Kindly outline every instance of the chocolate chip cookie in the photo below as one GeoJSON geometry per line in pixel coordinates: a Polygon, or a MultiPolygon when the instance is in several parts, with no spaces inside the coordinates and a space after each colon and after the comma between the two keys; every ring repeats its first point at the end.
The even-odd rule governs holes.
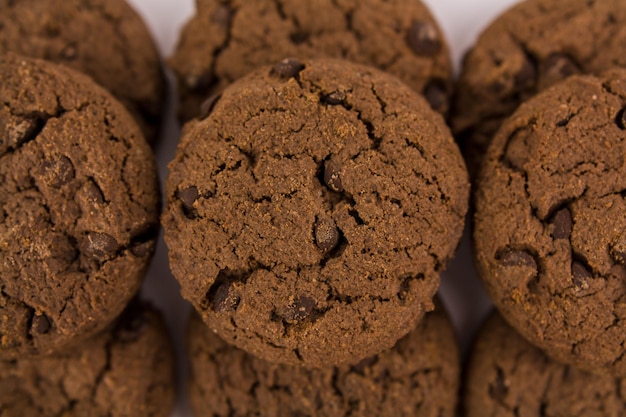
{"type": "Polygon", "coordinates": [[[406,417],[436,416],[451,417],[455,415],[459,382],[459,352],[452,325],[439,304],[435,311],[426,315],[423,321],[391,349],[376,356],[367,358],[352,366],[308,370],[304,368],[274,364],[261,360],[222,341],[194,314],[187,333],[191,366],[191,376],[189,384],[191,407],[196,416],[234,417],[255,416],[265,417],[295,416],[335,417],[339,416],[406,417]]]}
{"type": "Polygon", "coordinates": [[[48,60],[65,65],[88,75],[108,90],[123,103],[135,118],[149,142],[154,142],[158,136],[164,99],[165,82],[157,49],[145,24],[133,9],[123,0],[73,0],[69,1],[53,0],[0,0],[0,55],[10,51],[26,56],[48,60]]]}
{"type": "Polygon", "coordinates": [[[447,113],[451,89],[451,66],[448,47],[439,27],[426,6],[419,0],[321,0],[313,2],[294,0],[196,0],[196,14],[183,29],[176,51],[170,62],[178,80],[181,104],[179,112],[182,120],[186,121],[198,115],[201,103],[209,96],[220,92],[228,84],[263,65],[270,65],[286,57],[312,58],[325,56],[344,59],[377,67],[397,76],[416,91],[422,93],[437,111],[447,113]]]}
{"type": "Polygon", "coordinates": [[[462,232],[468,197],[468,180],[462,157],[441,116],[430,109],[426,101],[395,78],[374,69],[339,60],[301,61],[287,59],[257,71],[226,89],[219,100],[209,100],[201,117],[187,124],[167,181],[167,208],[163,218],[172,271],[182,285],[182,294],[201,312],[202,318],[227,341],[267,360],[316,367],[359,361],[390,347],[413,328],[426,311],[432,310],[432,298],[438,288],[440,272],[452,256],[462,232]]]}
{"type": "Polygon", "coordinates": [[[615,66],[626,67],[626,2],[619,0],[588,1],[584,0],[526,0],[509,10],[492,23],[483,33],[464,61],[462,72],[457,87],[452,120],[453,131],[460,141],[471,173],[476,173],[485,152],[500,124],[524,101],[538,92],[570,75],[582,73],[598,73],[615,66]]]}
{"type": "Polygon", "coordinates": [[[626,412],[625,380],[606,375],[596,375],[580,371],[573,367],[560,364],[549,358],[538,349],[527,342],[505,323],[499,315],[493,314],[485,323],[476,342],[466,377],[463,403],[466,417],[475,417],[559,416],[580,417],[596,416],[613,417],[623,416],[626,412]]]}
{"type": "Polygon", "coordinates": [[[574,76],[527,101],[503,124],[487,154],[475,197],[476,205],[474,240],[478,270],[494,302],[508,322],[530,341],[558,360],[591,371],[626,375],[626,289],[624,285],[626,278],[626,69],[616,69],[599,76],[574,76]]]}
{"type": "Polygon", "coordinates": [[[159,193],[156,170],[151,151],[131,116],[111,95],[87,77],[70,69],[43,61],[8,54],[0,57],[0,234],[0,357],[4,358],[35,354],[46,354],[63,348],[102,329],[116,317],[139,288],[150,259],[158,229],[159,193]]]}
{"type": "Polygon", "coordinates": [[[146,306],[131,304],[114,327],[74,348],[48,357],[28,360],[23,358],[0,363],[0,407],[3,417],[18,417],[27,416],[50,417],[60,416],[69,417],[81,416],[100,417],[166,417],[170,415],[174,400],[174,364],[172,348],[160,314],[146,306]]]}

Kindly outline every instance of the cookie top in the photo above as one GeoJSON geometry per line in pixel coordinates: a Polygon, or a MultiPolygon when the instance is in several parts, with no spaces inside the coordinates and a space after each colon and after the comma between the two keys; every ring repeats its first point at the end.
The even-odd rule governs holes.
{"type": "Polygon", "coordinates": [[[49,353],[103,328],[117,316],[139,287],[149,262],[158,230],[159,192],[155,163],[150,149],[130,115],[112,96],[87,77],[72,70],[43,61],[28,59],[11,54],[0,57],[0,225],[0,358],[40,353],[49,353]]]}
{"type": "Polygon", "coordinates": [[[320,0],[313,2],[294,0],[196,0],[196,14],[183,29],[176,51],[170,62],[178,80],[181,104],[179,112],[182,120],[186,121],[198,115],[201,103],[210,95],[222,91],[225,86],[263,65],[271,65],[286,57],[310,58],[325,57],[340,58],[376,67],[397,76],[417,92],[423,93],[436,110],[444,113],[448,110],[452,74],[448,47],[439,27],[426,6],[419,0],[320,0]]]}
{"type": "Polygon", "coordinates": [[[201,312],[203,319],[226,340],[267,360],[316,367],[357,361],[390,347],[409,331],[432,305],[432,298],[439,286],[439,273],[453,254],[462,232],[468,197],[468,180],[462,158],[441,116],[430,109],[425,100],[396,79],[375,69],[337,60],[301,61],[290,59],[265,67],[227,88],[218,101],[207,101],[205,119],[187,123],[167,180],[167,208],[163,218],[172,270],[182,287],[182,294],[201,312]]]}
{"type": "Polygon", "coordinates": [[[81,416],[104,417],[169,417],[174,401],[174,362],[172,348],[162,318],[154,309],[132,303],[119,320],[116,325],[73,349],[48,357],[31,360],[21,359],[0,363],[0,407],[3,417],[37,416],[42,417],[62,416],[67,417],[81,416]]]}
{"type": "Polygon", "coordinates": [[[596,375],[584,372],[570,366],[560,364],[552,360],[517,334],[499,315],[493,314],[484,324],[475,344],[466,376],[463,404],[466,417],[502,417],[535,416],[555,417],[559,416],[582,417],[594,416],[617,417],[624,415],[626,411],[626,395],[624,391],[626,380],[616,379],[608,375],[596,375]]]}
{"type": "Polygon", "coordinates": [[[616,66],[626,66],[626,2],[619,0],[588,1],[584,0],[525,0],[502,15],[485,30],[465,59],[456,90],[452,120],[453,131],[460,141],[471,173],[477,173],[478,167],[488,146],[501,123],[524,101],[538,92],[570,75],[582,73],[598,73],[616,66]]]}
{"type": "Polygon", "coordinates": [[[475,196],[476,205],[474,239],[478,270],[493,300],[504,316],[522,335],[557,359],[593,371],[608,371],[618,375],[626,375],[624,344],[626,340],[626,266],[626,111],[626,69],[609,71],[601,76],[574,76],[538,95],[521,106],[502,126],[488,151],[475,196]]]}
{"type": "Polygon", "coordinates": [[[157,49],[145,24],[133,9],[123,0],[0,0],[0,55],[10,51],[26,56],[43,59],[65,65],[88,75],[110,92],[126,106],[140,126],[147,140],[152,143],[158,136],[164,99],[165,82],[157,49]]]}
{"type": "Polygon", "coordinates": [[[415,417],[430,416],[451,417],[455,415],[460,372],[458,347],[452,326],[444,310],[438,305],[435,311],[426,315],[416,328],[396,344],[393,348],[378,355],[365,359],[353,366],[308,370],[304,368],[273,364],[259,359],[222,341],[196,315],[192,316],[188,332],[188,339],[191,373],[189,384],[191,408],[197,416],[234,417],[260,416],[264,417],[295,416],[339,417],[344,416],[397,416],[415,417]]]}

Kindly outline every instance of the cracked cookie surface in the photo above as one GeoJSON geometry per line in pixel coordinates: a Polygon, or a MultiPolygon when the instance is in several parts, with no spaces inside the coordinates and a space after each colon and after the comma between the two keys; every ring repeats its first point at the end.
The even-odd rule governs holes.
{"type": "Polygon", "coordinates": [[[110,92],[127,107],[141,128],[147,140],[152,143],[158,138],[165,92],[165,82],[157,49],[145,24],[133,9],[123,0],[0,0],[0,53],[12,52],[65,65],[88,75],[110,92]]]}
{"type": "Polygon", "coordinates": [[[14,357],[32,354],[47,354],[101,330],[117,316],[138,289],[151,257],[157,232],[160,199],[155,166],[150,149],[129,114],[112,96],[82,74],[50,63],[9,54],[0,58],[0,243],[0,357],[14,357]]]}
{"type": "Polygon", "coordinates": [[[0,407],[3,417],[16,417],[27,416],[50,417],[60,416],[69,417],[87,416],[94,417],[169,417],[174,401],[174,362],[172,348],[162,318],[155,310],[134,302],[128,308],[114,326],[77,347],[45,358],[27,359],[0,362],[0,407]]]}
{"type": "Polygon", "coordinates": [[[526,341],[511,328],[498,314],[494,313],[484,324],[474,347],[466,377],[463,404],[466,417],[506,417],[531,416],[556,417],[560,416],[581,417],[595,416],[616,417],[623,416],[626,411],[625,380],[606,375],[595,375],[578,370],[574,367],[561,364],[554,361],[526,341]]]}
{"type": "Polygon", "coordinates": [[[596,74],[615,66],[626,67],[626,2],[619,0],[590,1],[586,0],[526,0],[504,13],[487,28],[465,58],[461,75],[457,84],[451,120],[454,133],[460,141],[471,175],[477,174],[480,164],[489,144],[502,122],[524,101],[540,91],[573,74],[589,73],[596,74]]]}
{"type": "Polygon", "coordinates": [[[475,196],[476,208],[473,238],[478,269],[491,298],[508,322],[530,341],[558,360],[592,371],[626,375],[626,293],[625,289],[626,195],[626,126],[624,122],[626,103],[626,69],[609,71],[598,78],[591,76],[575,76],[541,93],[521,106],[502,126],[488,151],[475,196]]]}
{"type": "Polygon", "coordinates": [[[307,61],[283,60],[274,67],[265,67],[227,88],[205,119],[187,123],[167,180],[167,209],[163,219],[172,270],[182,287],[182,293],[224,339],[263,358],[274,361],[317,367],[359,360],[393,346],[432,306],[432,298],[439,286],[439,273],[453,254],[462,232],[468,197],[468,180],[462,158],[441,116],[430,109],[424,99],[396,79],[374,69],[336,60],[307,61]]]}
{"type": "Polygon", "coordinates": [[[304,368],[266,362],[222,341],[194,313],[188,331],[188,341],[191,370],[189,386],[192,409],[197,416],[234,417],[257,416],[264,417],[301,416],[336,417],[346,416],[454,417],[456,408],[460,374],[458,346],[452,325],[441,305],[437,304],[436,311],[427,314],[422,322],[391,349],[376,356],[367,358],[352,366],[309,370],[304,368]]]}
{"type": "Polygon", "coordinates": [[[196,0],[196,14],[183,29],[176,52],[169,61],[178,79],[181,103],[180,114],[182,120],[186,121],[198,115],[200,104],[210,95],[222,91],[225,86],[263,65],[270,65],[288,56],[302,59],[323,57],[340,58],[376,67],[397,76],[417,92],[423,93],[436,111],[446,113],[451,92],[451,66],[448,47],[438,25],[425,5],[419,0],[319,0],[312,2],[296,0],[196,0]]]}

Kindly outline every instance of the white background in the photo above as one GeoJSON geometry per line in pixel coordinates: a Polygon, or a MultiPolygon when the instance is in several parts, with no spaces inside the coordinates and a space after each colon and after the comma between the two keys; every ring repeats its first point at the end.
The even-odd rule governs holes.
{"type": "MultiPolygon", "coordinates": [[[[488,310],[490,305],[478,280],[471,259],[467,226],[466,233],[455,258],[443,276],[440,292],[455,324],[463,353],[467,353],[474,334],[488,310]]],[[[179,295],[179,286],[169,272],[166,247],[161,239],[152,265],[143,289],[144,295],[160,308],[166,316],[178,355],[179,388],[174,417],[191,417],[186,400],[184,382],[187,377],[187,366],[184,354],[184,338],[186,322],[191,307],[179,295]]],[[[457,73],[461,58],[487,24],[517,0],[422,0],[427,3],[438,20],[451,46],[452,56],[457,73]]],[[[144,18],[152,33],[164,58],[171,56],[175,47],[181,27],[194,12],[195,8],[193,0],[128,0],[144,18]]],[[[180,130],[174,118],[174,102],[170,99],[165,129],[157,153],[161,179],[164,180],[167,174],[167,164],[173,157],[180,130]]]]}

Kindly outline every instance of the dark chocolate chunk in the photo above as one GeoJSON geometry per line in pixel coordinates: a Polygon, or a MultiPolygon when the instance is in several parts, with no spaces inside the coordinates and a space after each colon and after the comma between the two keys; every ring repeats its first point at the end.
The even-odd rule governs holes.
{"type": "Polygon", "coordinates": [[[554,239],[569,239],[572,231],[572,218],[570,210],[566,208],[560,210],[555,214],[552,222],[554,226],[553,235],[554,239]]]}
{"type": "Polygon", "coordinates": [[[296,59],[292,58],[287,58],[282,60],[274,66],[274,73],[283,78],[288,78],[297,77],[300,72],[304,69],[304,65],[296,59]]]}
{"type": "Polygon", "coordinates": [[[346,94],[340,91],[336,91],[324,96],[323,96],[321,101],[326,104],[331,105],[338,105],[342,103],[346,98],[346,94]]]}
{"type": "Polygon", "coordinates": [[[304,320],[311,316],[316,306],[315,300],[309,297],[305,296],[301,296],[296,300],[294,304],[289,306],[284,315],[285,320],[290,321],[299,321],[304,320]]]}
{"type": "Polygon", "coordinates": [[[425,56],[433,56],[440,52],[442,47],[442,43],[438,35],[437,30],[432,23],[424,21],[414,21],[410,27],[407,34],[407,43],[416,55],[425,56]]]}
{"type": "Polygon", "coordinates": [[[490,384],[489,389],[490,396],[497,401],[503,401],[508,393],[508,389],[504,375],[502,369],[498,368],[496,370],[496,377],[492,384],[490,384]]]}
{"type": "Polygon", "coordinates": [[[81,239],[80,249],[85,255],[98,260],[105,260],[110,258],[115,255],[119,247],[118,243],[114,237],[106,233],[90,232],[81,239]]]}
{"type": "Polygon", "coordinates": [[[318,248],[323,251],[327,252],[331,250],[336,246],[339,241],[340,234],[335,223],[332,219],[324,219],[322,220],[318,220],[315,225],[315,241],[318,248]]]}
{"type": "Polygon", "coordinates": [[[65,156],[62,156],[55,161],[48,161],[44,162],[44,166],[46,179],[49,185],[55,188],[60,188],[71,181],[75,176],[74,166],[71,160],[65,156]]]}
{"type": "Polygon", "coordinates": [[[558,78],[559,79],[580,73],[579,67],[571,58],[566,55],[560,54],[553,54],[546,59],[543,64],[543,73],[546,75],[558,78]]]}
{"type": "Polygon", "coordinates": [[[101,189],[98,185],[93,178],[89,178],[85,185],[84,189],[88,200],[96,204],[101,204],[105,202],[103,193],[101,189]]]}
{"type": "Polygon", "coordinates": [[[232,311],[236,309],[240,301],[240,298],[233,287],[231,282],[224,280],[226,281],[219,282],[217,287],[212,295],[212,307],[214,311],[220,313],[232,311]]]}
{"type": "Polygon", "coordinates": [[[530,268],[537,269],[537,264],[535,259],[532,255],[525,251],[521,250],[516,250],[508,249],[503,252],[499,257],[500,263],[504,266],[531,267],[530,268]]]}
{"type": "Polygon", "coordinates": [[[580,288],[584,288],[588,287],[587,281],[592,278],[592,274],[587,268],[587,267],[580,262],[574,261],[572,264],[571,270],[572,276],[572,280],[575,286],[580,288]]]}
{"type": "Polygon", "coordinates": [[[191,186],[179,191],[177,195],[183,205],[184,208],[188,210],[192,210],[194,209],[193,205],[199,196],[199,192],[197,186],[191,186]]]}
{"type": "Polygon", "coordinates": [[[331,190],[336,192],[340,192],[344,191],[341,178],[341,166],[335,161],[332,159],[326,162],[324,172],[324,182],[331,190]]]}
{"type": "Polygon", "coordinates": [[[51,324],[47,316],[42,314],[36,314],[33,318],[32,326],[36,333],[41,334],[47,334],[50,330],[51,324]]]}
{"type": "Polygon", "coordinates": [[[616,120],[616,122],[619,128],[623,130],[626,130],[626,108],[623,108],[618,114],[616,120]]]}
{"type": "Polygon", "coordinates": [[[443,84],[437,81],[430,81],[425,87],[423,91],[424,96],[431,106],[433,110],[440,111],[445,108],[448,102],[448,98],[445,87],[444,88],[443,84]]]}
{"type": "Polygon", "coordinates": [[[536,81],[537,72],[534,64],[527,58],[524,61],[521,68],[515,77],[515,86],[518,88],[524,89],[532,87],[536,81]]]}

